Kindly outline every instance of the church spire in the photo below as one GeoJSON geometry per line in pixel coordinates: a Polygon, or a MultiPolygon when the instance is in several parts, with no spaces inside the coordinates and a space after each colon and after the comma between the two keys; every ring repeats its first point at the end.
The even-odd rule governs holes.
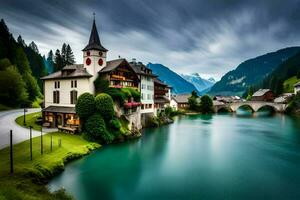
{"type": "Polygon", "coordinates": [[[95,21],[95,13],[93,13],[94,19],[93,18],[93,23],[91,32],[88,45],[83,49],[83,51],[92,50],[97,50],[107,52],[108,50],[102,46],[97,29],[95,21]]]}

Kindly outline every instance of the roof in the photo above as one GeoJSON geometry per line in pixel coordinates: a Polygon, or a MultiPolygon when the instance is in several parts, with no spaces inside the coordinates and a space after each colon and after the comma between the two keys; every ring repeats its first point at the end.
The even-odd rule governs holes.
{"type": "Polygon", "coordinates": [[[176,95],[172,96],[172,100],[173,99],[178,103],[188,103],[188,98],[191,97],[191,94],[183,94],[179,95],[176,95]]]}
{"type": "Polygon", "coordinates": [[[102,51],[107,52],[108,50],[102,46],[99,36],[96,25],[95,20],[94,18],[92,28],[89,41],[88,45],[83,49],[83,51],[92,50],[98,50],[102,51]]]}
{"type": "Polygon", "coordinates": [[[294,87],[296,87],[300,86],[300,82],[299,82],[295,84],[294,87]]]}
{"type": "Polygon", "coordinates": [[[147,76],[155,77],[159,77],[157,75],[153,74],[152,75],[152,70],[143,64],[144,63],[138,62],[131,62],[129,63],[131,67],[132,67],[136,74],[147,76]]]}
{"type": "Polygon", "coordinates": [[[172,87],[163,82],[159,79],[158,78],[154,78],[154,82],[155,84],[159,84],[169,88],[173,88],[172,87]]]}
{"type": "Polygon", "coordinates": [[[58,71],[43,77],[41,77],[42,80],[57,79],[64,79],[82,77],[92,77],[92,75],[87,72],[87,71],[83,66],[83,64],[76,64],[74,65],[69,65],[65,66],[62,70],[58,71]]]}
{"type": "Polygon", "coordinates": [[[75,111],[75,107],[71,107],[57,106],[48,106],[48,107],[43,109],[44,112],[48,112],[61,113],[68,113],[73,114],[77,113],[75,111]]]}
{"type": "Polygon", "coordinates": [[[119,59],[108,61],[107,62],[106,66],[99,71],[99,73],[102,73],[109,72],[115,69],[123,62],[127,62],[126,59],[122,58],[120,59],[119,59]]]}
{"type": "Polygon", "coordinates": [[[168,99],[165,97],[155,97],[154,99],[154,103],[169,103],[170,102],[169,99],[168,99]]]}
{"type": "Polygon", "coordinates": [[[264,95],[268,92],[272,92],[271,91],[270,89],[259,89],[259,90],[255,92],[252,96],[255,97],[259,97],[264,95]]]}

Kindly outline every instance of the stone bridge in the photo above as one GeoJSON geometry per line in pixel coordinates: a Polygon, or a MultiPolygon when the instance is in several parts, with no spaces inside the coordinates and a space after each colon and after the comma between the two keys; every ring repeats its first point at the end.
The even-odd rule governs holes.
{"type": "Polygon", "coordinates": [[[275,112],[284,112],[286,109],[288,104],[270,102],[258,101],[245,101],[243,102],[237,102],[220,105],[214,105],[214,108],[216,112],[223,108],[229,109],[230,111],[235,112],[241,107],[243,106],[247,106],[252,109],[253,112],[257,112],[258,111],[262,108],[264,107],[268,107],[272,108],[275,112]]]}

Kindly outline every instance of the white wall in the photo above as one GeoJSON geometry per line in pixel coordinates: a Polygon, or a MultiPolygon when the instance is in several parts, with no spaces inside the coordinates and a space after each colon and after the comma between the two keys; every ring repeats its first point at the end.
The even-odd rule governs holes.
{"type": "Polygon", "coordinates": [[[140,87],[141,89],[141,103],[144,104],[152,104],[152,108],[148,109],[141,109],[141,113],[153,113],[154,111],[154,84],[152,76],[151,78],[150,76],[148,80],[147,77],[148,76],[142,76],[140,77],[141,81],[140,87]],[[143,99],[142,97],[143,94],[143,99]],[[148,98],[149,97],[151,98],[148,98]]]}
{"type": "Polygon", "coordinates": [[[170,105],[173,109],[178,110],[178,105],[176,101],[172,98],[170,102],[170,105]]]}
{"type": "Polygon", "coordinates": [[[90,92],[95,91],[94,85],[94,81],[98,76],[98,72],[103,68],[106,66],[106,52],[102,52],[102,56],[99,55],[100,51],[94,50],[89,50],[90,54],[88,57],[87,53],[88,51],[83,52],[84,69],[85,68],[86,68],[89,74],[90,73],[93,77],[90,78],[89,87],[90,85],[90,92]],[[89,65],[86,64],[86,61],[89,57],[91,60],[91,64],[89,65]],[[103,61],[103,63],[101,67],[98,63],[98,61],[101,58],[103,61]]]}
{"type": "Polygon", "coordinates": [[[294,86],[294,92],[296,95],[299,91],[300,93],[300,86],[296,86],[295,88],[294,86]]]}
{"type": "Polygon", "coordinates": [[[51,80],[45,80],[44,84],[44,88],[45,94],[44,93],[45,99],[45,107],[52,106],[50,105],[57,106],[62,106],[75,107],[75,104],[71,104],[70,102],[71,98],[70,97],[70,93],[72,90],[76,90],[78,95],[77,97],[79,97],[82,93],[89,92],[90,92],[89,79],[90,78],[74,78],[76,79],[71,79],[51,80]],[[57,104],[53,103],[53,91],[57,91],[55,90],[59,91],[60,95],[59,100],[60,98],[60,100],[59,104],[57,104]],[[77,80],[77,88],[71,88],[71,81],[73,80],[77,80]],[[55,81],[59,81],[60,83],[60,88],[55,88],[55,81]]]}

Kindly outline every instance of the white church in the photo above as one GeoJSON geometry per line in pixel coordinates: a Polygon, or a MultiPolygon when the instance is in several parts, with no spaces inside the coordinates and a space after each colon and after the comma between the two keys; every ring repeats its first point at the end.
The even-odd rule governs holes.
{"type": "MultiPolygon", "coordinates": [[[[141,105],[138,109],[139,118],[136,123],[140,123],[141,114],[155,114],[155,100],[156,96],[154,90],[155,86],[154,81],[157,77],[156,75],[152,74],[152,70],[148,68],[140,62],[133,61],[129,62],[124,58],[108,61],[106,59],[108,50],[102,45],[99,37],[95,21],[94,19],[88,44],[83,50],[83,58],[84,64],[67,65],[61,70],[41,78],[44,84],[44,105],[43,114],[44,126],[52,127],[65,126],[79,126],[79,119],[75,112],[75,105],[78,97],[83,93],[88,92],[95,95],[95,89],[94,82],[98,76],[109,81],[110,87],[120,88],[125,87],[131,87],[135,88],[141,92],[141,105]]],[[[166,93],[162,96],[170,96],[170,90],[166,90],[166,93]]],[[[168,102],[167,97],[165,102],[168,102]]]]}

